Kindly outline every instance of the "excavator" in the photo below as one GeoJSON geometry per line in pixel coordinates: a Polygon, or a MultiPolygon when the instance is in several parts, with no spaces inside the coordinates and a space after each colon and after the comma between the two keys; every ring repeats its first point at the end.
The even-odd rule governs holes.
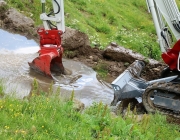
{"type": "MultiPolygon", "coordinates": [[[[154,23],[161,51],[162,51],[162,58],[167,65],[167,66],[161,73],[161,78],[159,79],[148,81],[140,77],[142,71],[146,64],[143,61],[137,60],[133,63],[120,75],[111,83],[114,91],[114,98],[110,105],[115,106],[120,102],[121,105],[124,100],[129,100],[130,103],[138,98],[142,99],[143,106],[144,106],[147,112],[152,113],[159,112],[166,115],[170,115],[177,118],[180,118],[180,14],[175,0],[146,0],[148,11],[152,14],[152,18],[154,23]]],[[[42,6],[42,13],[39,18],[43,21],[44,28],[39,28],[37,31],[39,35],[40,41],[40,45],[39,56],[29,63],[30,68],[51,78],[53,78],[52,72],[60,73],[61,74],[65,74],[65,70],[62,61],[63,48],[61,44],[62,40],[61,38],[63,33],[65,32],[64,13],[64,4],[63,0],[52,0],[53,11],[46,15],[45,3],[47,2],[45,0],[41,0],[42,6]]]]}
{"type": "Polygon", "coordinates": [[[156,30],[158,41],[162,54],[161,56],[163,60],[168,66],[160,73],[161,78],[159,79],[148,81],[140,77],[142,71],[146,64],[143,61],[137,60],[134,62],[121,74],[112,82],[112,86],[114,91],[114,98],[110,105],[115,106],[120,102],[120,106],[122,107],[123,101],[127,100],[131,104],[135,104],[135,100],[140,98],[144,107],[148,113],[153,113],[158,112],[170,116],[180,119],[180,13],[177,4],[175,0],[146,0],[148,11],[151,13],[154,24],[156,30]]]}
{"type": "Polygon", "coordinates": [[[39,33],[40,43],[40,49],[38,52],[39,56],[33,60],[34,61],[28,63],[30,67],[31,68],[40,73],[43,74],[48,77],[53,78],[52,72],[60,74],[65,74],[65,70],[63,65],[62,62],[63,48],[61,44],[62,40],[61,38],[63,33],[65,32],[64,12],[64,1],[62,0],[52,0],[53,10],[53,11],[48,14],[46,14],[46,4],[45,6],[46,0],[41,0],[42,6],[42,15],[41,13],[40,18],[43,22],[43,24],[44,28],[39,28],[37,31],[38,35],[39,33]]]}

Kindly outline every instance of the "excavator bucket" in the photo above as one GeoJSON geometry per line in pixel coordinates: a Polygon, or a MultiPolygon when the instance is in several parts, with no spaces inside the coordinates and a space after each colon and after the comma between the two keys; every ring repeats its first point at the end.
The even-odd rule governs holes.
{"type": "Polygon", "coordinates": [[[39,55],[38,57],[33,60],[33,61],[28,63],[30,67],[39,73],[46,75],[48,77],[52,78],[52,73],[50,72],[54,72],[60,74],[64,74],[64,68],[62,63],[62,59],[63,49],[61,45],[61,39],[62,31],[54,29],[55,30],[45,30],[42,28],[38,30],[38,33],[40,37],[40,50],[38,51],[39,55]]]}
{"type": "Polygon", "coordinates": [[[143,61],[136,60],[136,61],[131,64],[126,70],[113,81],[112,84],[111,84],[114,90],[114,98],[112,102],[111,103],[112,106],[116,106],[116,104],[124,99],[131,99],[135,98],[142,97],[143,94],[147,87],[152,84],[158,82],[169,82],[177,78],[177,75],[164,78],[157,79],[155,80],[147,81],[140,77],[141,72],[145,65],[143,61]]]}
{"type": "Polygon", "coordinates": [[[145,81],[145,80],[140,77],[141,72],[145,65],[144,62],[137,60],[131,64],[125,71],[112,82],[112,84],[111,84],[114,90],[114,98],[112,102],[111,103],[112,106],[114,106],[120,101],[123,99],[130,98],[141,97],[142,94],[144,90],[140,90],[143,89],[144,89],[148,86],[147,85],[145,81]]]}

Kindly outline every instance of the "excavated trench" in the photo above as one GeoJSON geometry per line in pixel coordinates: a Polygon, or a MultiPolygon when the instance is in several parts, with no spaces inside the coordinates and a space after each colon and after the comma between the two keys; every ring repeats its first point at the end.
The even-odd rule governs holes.
{"type": "Polygon", "coordinates": [[[4,83],[6,87],[6,93],[15,93],[17,97],[23,98],[24,96],[28,96],[31,90],[32,86],[31,86],[34,79],[38,79],[39,85],[44,91],[48,91],[51,84],[53,81],[53,87],[55,91],[60,85],[61,91],[60,95],[64,97],[69,97],[74,89],[75,94],[75,98],[79,99],[85,106],[90,105],[94,102],[99,102],[101,101],[106,104],[110,104],[113,98],[113,90],[110,85],[110,84],[100,80],[97,80],[96,76],[96,72],[89,67],[79,62],[67,59],[63,59],[63,63],[65,68],[73,74],[69,75],[65,75],[55,76],[54,80],[48,78],[35,72],[29,68],[28,62],[30,62],[38,56],[37,52],[39,48],[38,44],[33,40],[29,40],[25,37],[17,34],[12,34],[6,31],[0,29],[0,68],[1,66],[0,73],[0,78],[3,79],[4,83]]]}

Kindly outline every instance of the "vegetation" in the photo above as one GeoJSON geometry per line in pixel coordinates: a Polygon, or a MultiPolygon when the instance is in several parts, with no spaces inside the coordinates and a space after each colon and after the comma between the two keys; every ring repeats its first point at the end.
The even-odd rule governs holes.
{"type": "MultiPolygon", "coordinates": [[[[51,92],[51,90],[47,93],[38,90],[38,85],[37,81],[35,80],[33,85],[34,87],[32,91],[31,97],[23,99],[18,99],[13,97],[7,96],[0,99],[0,135],[1,139],[10,139],[14,140],[29,139],[36,139],[34,140],[43,139],[47,139],[51,140],[54,139],[65,140],[63,139],[72,140],[78,139],[85,140],[97,139],[112,140],[128,139],[139,140],[159,139],[174,140],[179,140],[180,136],[180,130],[179,126],[166,123],[166,117],[158,114],[154,116],[150,115],[144,115],[141,121],[137,121],[137,116],[133,115],[134,116],[122,118],[121,116],[115,116],[110,113],[108,106],[101,103],[95,103],[91,106],[82,112],[78,111],[73,108],[73,98],[74,92],[72,92],[72,96],[69,100],[65,102],[59,97],[60,89],[57,90],[56,94],[51,92]],[[38,91],[39,95],[35,94],[38,91]]],[[[4,94],[4,90],[0,90],[0,94],[4,94]]],[[[1,84],[1,89],[5,89],[1,84]]]]}
{"type": "Polygon", "coordinates": [[[107,78],[108,70],[107,71],[108,67],[107,69],[108,66],[102,63],[98,63],[93,69],[97,72],[97,77],[98,75],[101,79],[105,80],[107,78]]]}
{"type": "MultiPolygon", "coordinates": [[[[149,14],[147,10],[147,6],[145,0],[117,0],[64,0],[65,12],[65,20],[66,26],[77,29],[89,35],[91,42],[92,47],[96,45],[103,49],[111,42],[116,42],[120,45],[131,49],[144,55],[144,56],[156,59],[160,59],[160,50],[158,45],[157,40],[155,29],[152,21],[151,14],[149,14]]],[[[30,17],[34,19],[34,20],[37,25],[42,24],[42,22],[39,17],[41,13],[41,4],[40,0],[22,0],[24,1],[16,0],[6,0],[9,5],[18,9],[23,13],[30,17]]],[[[51,12],[52,8],[51,0],[46,0],[46,13],[51,12]]],[[[180,1],[176,1],[179,5],[180,1]]]]}

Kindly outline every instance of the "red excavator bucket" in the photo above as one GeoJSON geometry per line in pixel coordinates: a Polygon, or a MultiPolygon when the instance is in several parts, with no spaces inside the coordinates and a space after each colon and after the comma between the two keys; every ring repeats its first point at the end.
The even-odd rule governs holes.
{"type": "Polygon", "coordinates": [[[52,78],[52,74],[51,73],[52,71],[60,74],[64,74],[64,68],[62,63],[62,59],[63,49],[61,45],[61,39],[62,31],[54,29],[50,30],[46,30],[42,28],[41,28],[37,31],[40,37],[40,50],[38,51],[39,55],[37,58],[36,58],[30,63],[29,64],[30,67],[38,72],[43,74],[47,76],[52,78]]]}

